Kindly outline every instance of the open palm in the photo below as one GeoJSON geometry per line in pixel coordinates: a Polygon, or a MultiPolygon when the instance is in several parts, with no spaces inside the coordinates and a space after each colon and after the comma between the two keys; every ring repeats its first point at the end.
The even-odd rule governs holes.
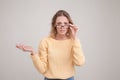
{"type": "Polygon", "coordinates": [[[33,50],[34,49],[30,46],[28,46],[21,44],[17,44],[16,47],[21,50],[27,52],[32,52],[33,50]]]}

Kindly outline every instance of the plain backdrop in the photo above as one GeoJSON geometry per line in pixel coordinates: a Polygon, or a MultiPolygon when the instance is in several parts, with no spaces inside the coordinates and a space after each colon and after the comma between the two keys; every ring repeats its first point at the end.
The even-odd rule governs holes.
{"type": "Polygon", "coordinates": [[[51,20],[56,11],[61,10],[65,10],[70,14],[73,21],[80,29],[78,36],[81,42],[83,51],[86,58],[86,62],[84,66],[80,67],[75,67],[76,69],[75,80],[120,80],[120,0],[0,0],[0,80],[43,80],[44,76],[39,73],[34,67],[30,56],[29,53],[18,50],[15,46],[17,43],[21,43],[32,46],[37,52],[38,46],[38,45],[41,39],[49,35],[51,24],[51,20]]]}

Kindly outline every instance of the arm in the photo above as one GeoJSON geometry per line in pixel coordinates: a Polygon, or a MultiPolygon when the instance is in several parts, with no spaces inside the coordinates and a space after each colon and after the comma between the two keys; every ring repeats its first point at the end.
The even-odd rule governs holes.
{"type": "Polygon", "coordinates": [[[77,39],[76,39],[74,40],[73,41],[73,45],[72,49],[73,57],[73,63],[78,66],[82,66],[85,62],[85,56],[83,54],[82,49],[80,43],[81,42],[77,39]]]}
{"type": "Polygon", "coordinates": [[[36,53],[31,46],[29,46],[21,44],[17,44],[16,47],[21,50],[25,52],[30,52],[31,54],[31,56],[33,63],[38,71],[42,73],[42,74],[45,73],[46,69],[47,71],[47,45],[45,41],[41,41],[39,48],[39,53],[36,53]]]}
{"type": "Polygon", "coordinates": [[[73,63],[76,65],[80,66],[84,64],[85,62],[85,58],[82,51],[80,43],[81,42],[77,39],[76,35],[79,30],[79,29],[76,25],[70,24],[70,28],[73,38],[73,45],[72,49],[73,57],[73,63]]]}
{"type": "Polygon", "coordinates": [[[43,40],[40,42],[38,54],[34,54],[34,52],[31,56],[32,60],[34,65],[39,72],[43,74],[46,72],[47,68],[47,62],[48,64],[47,57],[47,43],[43,40]]]}

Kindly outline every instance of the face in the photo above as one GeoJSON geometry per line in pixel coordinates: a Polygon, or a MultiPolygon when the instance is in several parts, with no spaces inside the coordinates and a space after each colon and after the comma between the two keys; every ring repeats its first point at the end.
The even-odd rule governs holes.
{"type": "Polygon", "coordinates": [[[57,16],[56,23],[56,27],[58,36],[59,35],[66,35],[67,32],[69,28],[69,23],[68,19],[64,16],[59,16],[58,18],[57,16]]]}

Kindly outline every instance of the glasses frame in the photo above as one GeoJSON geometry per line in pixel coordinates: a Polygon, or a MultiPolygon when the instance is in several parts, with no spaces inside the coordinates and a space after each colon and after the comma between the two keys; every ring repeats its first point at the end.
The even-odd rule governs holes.
{"type": "Polygon", "coordinates": [[[69,28],[70,26],[70,24],[69,23],[65,24],[64,25],[62,24],[57,24],[56,27],[59,28],[63,28],[61,27],[65,28],[69,28]]]}

